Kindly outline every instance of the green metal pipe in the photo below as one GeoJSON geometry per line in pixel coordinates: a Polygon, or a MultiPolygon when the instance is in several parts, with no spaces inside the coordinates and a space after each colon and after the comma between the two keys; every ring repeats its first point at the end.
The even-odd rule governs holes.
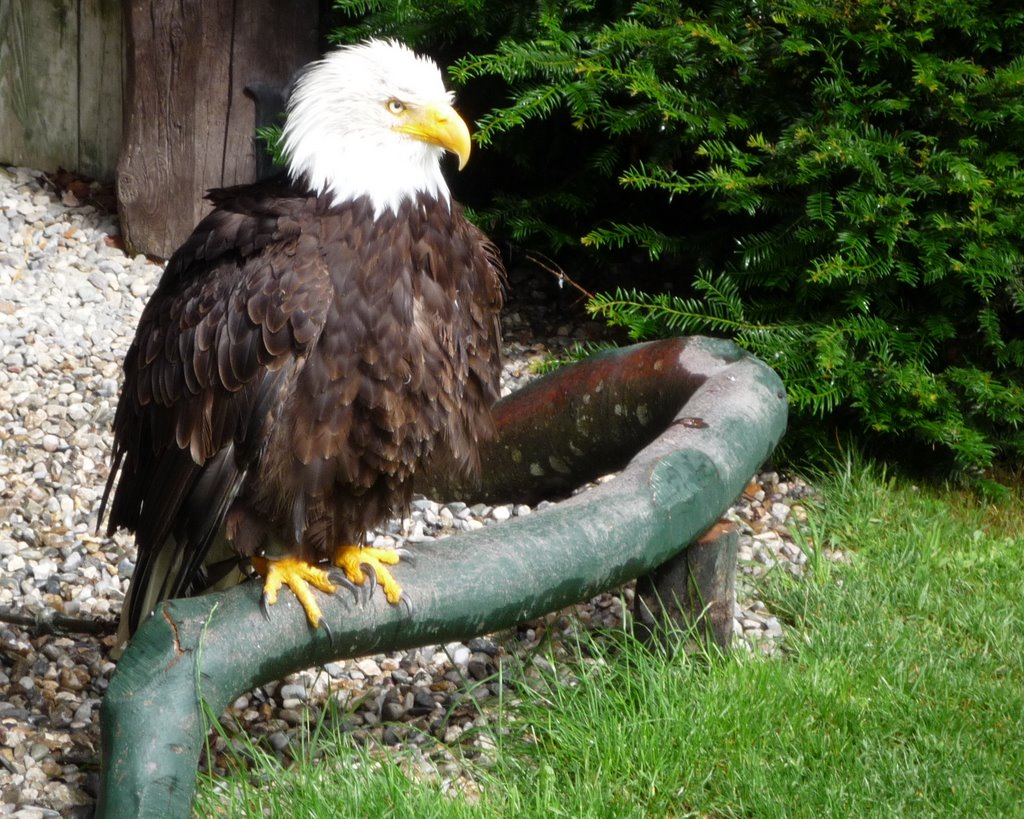
{"type": "Polygon", "coordinates": [[[416,567],[400,565],[395,572],[416,609],[411,617],[377,596],[360,608],[345,594],[321,600],[334,640],[324,630],[310,631],[301,607],[288,595],[282,595],[267,624],[259,611],[259,585],[248,583],[226,592],[162,603],[132,640],[113,677],[101,708],[103,771],[97,817],[188,817],[199,755],[207,729],[201,702],[217,715],[242,692],[296,671],[338,659],[455,640],[499,630],[585,599],[648,572],[673,557],[717,520],[782,437],[786,421],[785,392],[777,376],[765,365],[724,340],[693,338],[633,346],[553,373],[523,396],[512,396],[498,406],[500,441],[485,453],[484,470],[491,476],[477,495],[496,499],[503,481],[514,487],[509,496],[536,497],[528,479],[554,475],[545,488],[561,492],[589,477],[624,466],[617,478],[530,516],[417,546],[416,567]],[[623,400],[593,398],[604,391],[623,400]],[[633,395],[628,384],[647,386],[633,395]]]}

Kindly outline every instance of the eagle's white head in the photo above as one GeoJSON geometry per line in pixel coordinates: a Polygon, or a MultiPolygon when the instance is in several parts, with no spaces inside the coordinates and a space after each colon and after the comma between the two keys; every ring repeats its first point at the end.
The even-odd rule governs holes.
{"type": "Polygon", "coordinates": [[[307,67],[291,94],[284,134],[284,150],[291,178],[305,181],[314,192],[331,194],[336,204],[365,195],[370,197],[378,216],[388,209],[396,211],[403,200],[423,191],[447,203],[449,194],[440,166],[440,158],[447,149],[458,156],[460,170],[468,160],[471,144],[468,128],[452,107],[453,95],[445,89],[441,72],[433,61],[394,41],[373,40],[341,48],[307,67]]]}

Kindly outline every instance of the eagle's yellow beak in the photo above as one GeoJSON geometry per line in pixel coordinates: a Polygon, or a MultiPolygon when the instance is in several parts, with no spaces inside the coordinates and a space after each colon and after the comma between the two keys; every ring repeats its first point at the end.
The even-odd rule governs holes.
{"type": "Polygon", "coordinates": [[[440,146],[456,155],[459,160],[459,170],[463,169],[467,163],[471,152],[471,139],[468,127],[451,105],[441,103],[406,109],[406,114],[401,124],[395,126],[397,130],[408,134],[429,143],[440,146]]]}

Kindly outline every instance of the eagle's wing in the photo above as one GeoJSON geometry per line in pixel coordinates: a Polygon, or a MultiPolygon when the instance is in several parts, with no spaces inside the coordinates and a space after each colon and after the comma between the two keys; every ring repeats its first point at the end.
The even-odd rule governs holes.
{"type": "MultiPolygon", "coordinates": [[[[450,325],[438,331],[438,335],[454,347],[448,354],[455,369],[439,400],[453,403],[445,408],[450,419],[443,444],[434,454],[431,470],[452,469],[467,477],[475,475],[479,468],[479,442],[493,437],[494,431],[490,408],[500,396],[501,353],[500,311],[504,300],[505,271],[497,248],[476,226],[465,218],[461,206],[453,204],[455,210],[453,246],[461,248],[451,293],[445,295],[460,304],[460,309],[449,311],[450,325]]],[[[438,262],[427,265],[436,270],[444,263],[438,262]]],[[[442,314],[441,308],[434,308],[435,314],[442,314]]]]}
{"type": "MultiPolygon", "coordinates": [[[[470,268],[472,278],[467,287],[472,296],[468,319],[470,324],[465,335],[467,339],[467,355],[469,375],[466,386],[467,398],[481,406],[490,407],[500,396],[501,346],[500,312],[504,301],[505,273],[498,248],[474,225],[466,219],[464,223],[468,246],[475,248],[477,258],[470,268]]],[[[486,417],[488,425],[484,432],[489,436],[493,434],[489,412],[486,417]]]]}
{"type": "Polygon", "coordinates": [[[110,500],[109,534],[121,526],[135,531],[138,557],[125,610],[129,634],[158,600],[190,593],[204,586],[203,562],[246,473],[259,455],[264,430],[303,355],[316,342],[331,298],[328,275],[301,209],[309,205],[304,198],[276,198],[272,210],[252,187],[214,192],[216,206],[171,259],[155,293],[145,308],[124,365],[124,385],[115,418],[112,466],[100,510],[100,518],[110,500]]]}

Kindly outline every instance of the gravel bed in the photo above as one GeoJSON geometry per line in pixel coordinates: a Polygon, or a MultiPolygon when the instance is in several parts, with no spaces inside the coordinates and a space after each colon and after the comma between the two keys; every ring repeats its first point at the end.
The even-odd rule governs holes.
{"type": "MultiPolygon", "coordinates": [[[[135,560],[131,537],[99,537],[96,514],[105,479],[121,362],[144,304],[163,266],[122,252],[116,217],[83,203],[89,197],[58,195],[36,170],[0,167],[0,608],[34,616],[48,612],[109,622],[117,616],[135,560]]],[[[507,632],[457,643],[337,662],[302,672],[242,695],[223,715],[228,737],[215,736],[207,766],[224,769],[236,732],[258,739],[284,758],[298,743],[303,726],[331,699],[341,706],[353,735],[386,746],[423,749],[415,756],[420,772],[463,788],[466,775],[450,746],[487,760],[487,735],[471,730],[494,716],[487,704],[501,692],[494,673],[521,674],[550,662],[533,651],[543,639],[557,647],[579,629],[622,627],[632,601],[632,585],[507,632]]],[[[90,816],[98,782],[99,740],[98,707],[115,665],[109,658],[111,637],[81,633],[36,636],[26,627],[0,622],[0,817],[90,816]]],[[[798,574],[806,560],[787,529],[804,515],[802,502],[811,491],[803,482],[768,472],[756,476],[726,516],[741,527],[740,578],[734,628],[736,647],[770,656],[786,638],[781,624],[756,597],[756,579],[775,566],[798,574]]],[[[565,324],[572,295],[553,288],[548,273],[513,275],[505,324],[504,394],[531,378],[531,364],[580,340],[594,340],[600,328],[579,318],[565,324]]],[[[545,506],[445,504],[419,498],[407,519],[392,521],[377,534],[379,544],[430,539],[532,513],[545,506]]]]}

